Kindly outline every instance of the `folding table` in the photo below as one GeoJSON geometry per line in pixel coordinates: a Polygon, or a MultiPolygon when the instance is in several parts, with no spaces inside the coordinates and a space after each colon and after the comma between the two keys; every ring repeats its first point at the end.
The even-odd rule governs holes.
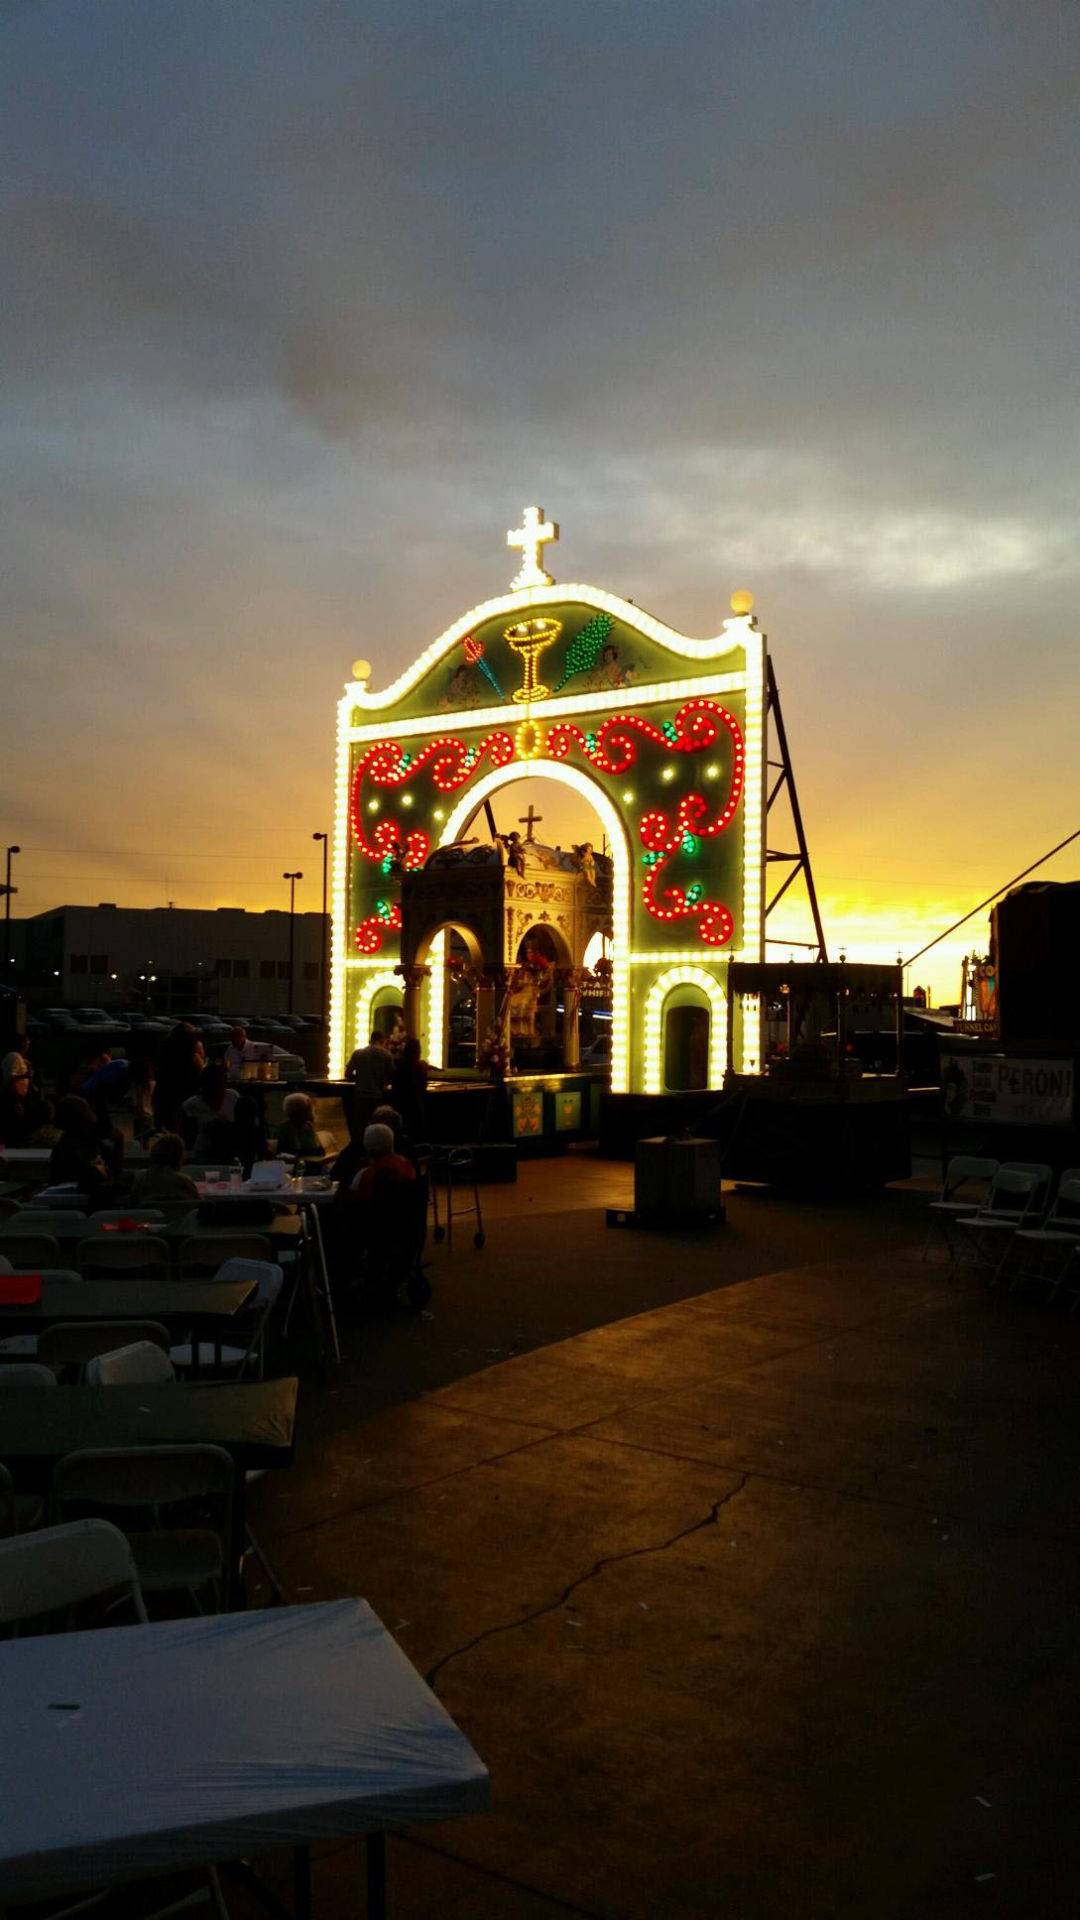
{"type": "Polygon", "coordinates": [[[15,1904],[69,1895],[95,1886],[240,1860],[248,1853],[291,1847],[297,1850],[297,1913],[305,1920],[310,1912],[309,1843],[346,1835],[365,1835],[369,1920],[385,1916],[385,1831],[487,1810],[488,1771],[366,1602],[354,1600],[20,1640],[0,1643],[0,1904],[15,1904]]]}
{"type": "Polygon", "coordinates": [[[61,1386],[48,1390],[0,1392],[0,1457],[19,1478],[18,1467],[48,1471],[67,1453],[86,1449],[200,1443],[216,1444],[231,1452],[236,1465],[230,1551],[230,1599],[235,1599],[237,1574],[245,1536],[245,1470],[257,1468],[280,1468],[292,1463],[298,1380],[291,1377],[271,1381],[113,1386],[61,1386]]]}

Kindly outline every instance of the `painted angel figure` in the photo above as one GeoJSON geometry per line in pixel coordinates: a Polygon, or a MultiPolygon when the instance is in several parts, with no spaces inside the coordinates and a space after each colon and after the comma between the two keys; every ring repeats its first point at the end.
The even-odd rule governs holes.
{"type": "Polygon", "coordinates": [[[496,838],[505,850],[505,861],[519,877],[523,877],[525,872],[525,862],[524,845],[519,834],[515,829],[507,834],[498,834],[496,838]]]}
{"type": "Polygon", "coordinates": [[[596,886],[597,872],[593,846],[591,842],[586,842],[579,845],[575,844],[573,850],[578,861],[579,869],[584,875],[588,884],[592,887],[596,886]]]}

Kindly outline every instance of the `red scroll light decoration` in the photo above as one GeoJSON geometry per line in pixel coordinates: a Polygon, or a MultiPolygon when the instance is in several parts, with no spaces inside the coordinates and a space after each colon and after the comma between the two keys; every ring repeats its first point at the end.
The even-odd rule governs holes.
{"type": "Polygon", "coordinates": [[[695,753],[710,749],[726,729],[734,751],[729,791],[718,815],[710,820],[710,801],[696,791],[682,798],[673,819],[659,809],[649,812],[638,823],[649,869],[644,882],[643,899],[649,913],[668,923],[688,916],[696,919],[698,936],[706,945],[724,946],[733,935],[733,917],[725,903],[703,899],[699,882],[689,892],[678,884],[658,887],[665,867],[690,839],[713,839],[728,827],[741,801],[745,774],[745,752],[742,732],[734,715],[709,698],[699,697],[686,702],[665,730],[639,715],[611,715],[593,736],[570,723],[557,724],[549,730],[547,751],[553,759],[562,759],[576,746],[599,771],[616,776],[625,774],[636,761],[639,739],[646,739],[670,752],[695,753]]]}
{"type": "MultiPolygon", "coordinates": [[[[429,770],[437,789],[450,794],[466,784],[487,756],[497,768],[514,758],[514,743],[508,732],[494,731],[472,748],[455,736],[439,736],[414,755],[392,740],[380,740],[365,752],[356,766],[351,789],[350,813],[353,836],[361,854],[389,874],[422,868],[430,849],[429,836],[419,829],[406,830],[404,823],[387,813],[365,832],[364,784],[377,789],[397,791],[424,770],[429,770]]],[[[394,904],[388,916],[375,915],[361,922],[354,932],[355,947],[365,955],[379,952],[385,932],[400,930],[400,907],[394,904]]]]}

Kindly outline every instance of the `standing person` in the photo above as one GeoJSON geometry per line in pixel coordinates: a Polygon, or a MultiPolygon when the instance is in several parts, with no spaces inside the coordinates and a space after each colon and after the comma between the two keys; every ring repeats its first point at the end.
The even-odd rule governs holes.
{"type": "Polygon", "coordinates": [[[238,1153],[239,1143],[236,1136],[235,1119],[239,1096],[236,1090],[228,1086],[224,1063],[209,1063],[203,1070],[197,1092],[182,1102],[180,1109],[181,1131],[195,1161],[229,1158],[238,1153]]]}
{"type": "Polygon", "coordinates": [[[153,1101],[154,1121],[159,1130],[176,1132],[182,1103],[198,1092],[205,1060],[204,1044],[193,1026],[181,1021],[167,1036],[162,1046],[153,1101]]]}
{"type": "Polygon", "coordinates": [[[133,1137],[138,1144],[145,1145],[154,1130],[154,1097],[156,1080],[154,1061],[150,1056],[143,1056],[133,1061],[131,1067],[131,1081],[124,1098],[124,1105],[131,1114],[133,1137]]]}
{"type": "Polygon", "coordinates": [[[345,1078],[353,1082],[355,1088],[349,1115],[350,1131],[354,1138],[362,1135],[376,1106],[384,1101],[392,1079],[393,1065],[384,1034],[376,1028],[371,1034],[368,1046],[356,1050],[346,1065],[345,1078]]]}
{"type": "Polygon", "coordinates": [[[405,1041],[393,1073],[391,1096],[393,1106],[400,1115],[406,1137],[413,1142],[427,1137],[426,1120],[426,1092],[430,1071],[428,1063],[422,1059],[420,1040],[410,1036],[405,1041]]]}

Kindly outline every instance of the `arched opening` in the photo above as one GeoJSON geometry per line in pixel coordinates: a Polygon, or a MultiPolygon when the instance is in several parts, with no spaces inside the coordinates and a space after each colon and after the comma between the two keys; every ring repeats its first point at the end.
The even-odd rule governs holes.
{"type": "MultiPolygon", "coordinates": [[[[572,1013],[563,994],[563,1044],[568,1024],[573,1026],[572,1054],[586,1066],[610,1065],[612,1089],[627,1090],[629,1063],[628,1024],[631,857],[628,839],[619,813],[600,784],[576,768],[540,758],[530,763],[527,777],[518,766],[494,769],[472,785],[443,823],[440,846],[475,838],[483,844],[494,829],[506,843],[514,833],[522,841],[543,842],[549,854],[589,874],[589,854],[609,860],[610,912],[605,908],[605,928],[600,941],[602,991],[582,992],[575,982],[572,1013]],[[494,804],[495,796],[512,786],[516,789],[510,806],[494,804]],[[604,1042],[591,1059],[596,1039],[604,1042]]],[[[559,952],[558,938],[553,938],[558,967],[581,973],[594,930],[587,939],[574,937],[581,950],[559,952]]],[[[554,1056],[557,1031],[538,1039],[539,1058],[527,1062],[528,1069],[555,1070],[542,1062],[545,1037],[554,1056]]],[[[514,965],[527,927],[515,926],[507,958],[514,965]]],[[[554,937],[558,932],[556,913],[543,911],[532,924],[548,925],[554,937]]],[[[556,997],[554,1013],[556,1023],[560,1014],[556,997]]]]}
{"type": "Polygon", "coordinates": [[[417,951],[417,963],[430,969],[420,1037],[423,1053],[431,1064],[440,1068],[469,1067],[475,1062],[476,1038],[477,982],[486,960],[479,942],[471,928],[450,921],[429,932],[417,951]]]}
{"type": "Polygon", "coordinates": [[[692,963],[672,966],[653,983],[646,1000],[644,1026],[644,1075],[646,1092],[655,1093],[722,1086],[726,1061],[727,1029],[727,1003],[724,982],[702,967],[692,963]]]}
{"type": "Polygon", "coordinates": [[[663,1023],[662,1083],[664,1092],[701,1091],[709,1086],[711,1010],[708,998],[703,989],[693,985],[683,985],[669,993],[664,1003],[662,1019],[663,1023]]]}

